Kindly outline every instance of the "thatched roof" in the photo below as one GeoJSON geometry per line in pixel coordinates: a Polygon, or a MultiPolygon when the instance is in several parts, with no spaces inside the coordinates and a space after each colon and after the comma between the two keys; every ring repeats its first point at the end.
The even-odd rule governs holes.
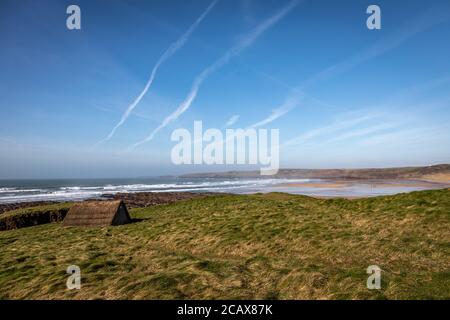
{"type": "Polygon", "coordinates": [[[66,226],[104,226],[125,224],[132,222],[126,207],[120,199],[115,201],[87,201],[78,203],[72,206],[66,216],[63,223],[66,226]]]}

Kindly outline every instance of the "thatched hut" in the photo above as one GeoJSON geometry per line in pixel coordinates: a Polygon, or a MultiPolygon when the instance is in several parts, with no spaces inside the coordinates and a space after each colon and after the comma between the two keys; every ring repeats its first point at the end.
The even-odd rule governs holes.
{"type": "Polygon", "coordinates": [[[63,225],[68,226],[101,226],[120,225],[130,223],[131,221],[128,211],[124,203],[120,200],[114,201],[87,201],[78,203],[72,206],[66,216],[63,222],[63,225]]]}

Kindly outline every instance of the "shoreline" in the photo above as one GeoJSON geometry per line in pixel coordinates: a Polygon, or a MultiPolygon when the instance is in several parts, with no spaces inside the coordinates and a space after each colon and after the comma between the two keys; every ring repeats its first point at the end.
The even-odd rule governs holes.
{"type": "Polygon", "coordinates": [[[450,164],[429,165],[431,166],[352,169],[280,169],[278,173],[272,176],[262,176],[256,171],[234,171],[163,177],[153,177],[81,179],[62,179],[51,180],[42,179],[30,180],[0,180],[0,214],[7,210],[46,203],[82,201],[92,199],[112,199],[119,193],[126,194],[127,200],[137,201],[136,195],[128,196],[128,194],[146,193],[153,194],[152,199],[139,200],[140,205],[161,201],[165,202],[172,197],[177,198],[176,194],[195,194],[216,193],[247,194],[277,192],[305,195],[320,198],[327,197],[356,198],[371,197],[381,195],[389,195],[406,192],[450,187],[450,164]]]}
{"type": "MultiPolygon", "coordinates": [[[[340,198],[349,199],[356,199],[371,198],[375,196],[382,196],[390,194],[336,194],[335,195],[314,193],[314,190],[319,191],[325,190],[344,191],[350,188],[361,188],[362,185],[368,186],[372,189],[393,188],[411,188],[411,190],[405,190],[393,193],[389,195],[426,190],[446,189],[450,188],[450,183],[442,183],[419,180],[372,180],[368,181],[354,180],[330,180],[332,179],[321,182],[289,183],[280,183],[267,188],[267,192],[263,193],[280,192],[290,194],[303,195],[320,199],[340,198]],[[304,193],[294,191],[304,191],[304,193]]],[[[220,195],[233,194],[235,193],[215,192],[206,191],[202,192],[158,192],[146,191],[144,192],[136,192],[109,194],[104,194],[99,197],[94,197],[81,200],[53,201],[39,201],[4,203],[0,203],[0,215],[7,212],[19,209],[38,206],[68,202],[120,200],[124,201],[128,208],[144,208],[156,205],[167,204],[185,200],[196,199],[200,199],[215,195],[220,195]]],[[[261,193],[259,190],[251,193],[241,193],[244,194],[254,194],[261,193]]]]}
{"type": "Polygon", "coordinates": [[[195,193],[191,192],[169,192],[165,193],[151,192],[138,192],[134,193],[117,193],[113,195],[105,194],[99,197],[94,197],[82,200],[52,201],[40,201],[22,202],[6,203],[0,204],[0,215],[7,212],[19,209],[44,205],[71,202],[96,201],[121,200],[126,203],[127,208],[143,208],[156,205],[173,203],[178,201],[199,198],[204,198],[215,194],[214,193],[208,192],[199,192],[195,193]]]}
{"type": "Polygon", "coordinates": [[[316,182],[294,183],[281,183],[274,186],[278,187],[305,188],[342,188],[363,185],[369,185],[374,188],[396,187],[401,188],[401,187],[422,188],[428,188],[432,189],[441,187],[442,188],[450,187],[450,180],[438,180],[410,179],[382,179],[360,180],[324,179],[321,181],[316,182]]]}

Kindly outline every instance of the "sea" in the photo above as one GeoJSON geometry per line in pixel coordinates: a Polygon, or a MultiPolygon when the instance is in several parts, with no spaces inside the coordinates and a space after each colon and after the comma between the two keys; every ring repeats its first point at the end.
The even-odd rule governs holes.
{"type": "Polygon", "coordinates": [[[9,203],[39,201],[61,201],[95,199],[118,193],[147,192],[207,192],[249,194],[249,193],[284,192],[316,196],[331,197],[335,196],[354,197],[375,196],[420,190],[425,189],[414,185],[374,187],[370,184],[363,183],[342,188],[330,187],[317,188],[308,186],[308,183],[320,183],[321,179],[279,179],[257,178],[211,178],[160,177],[156,178],[84,179],[34,180],[0,180],[0,203],[9,203]],[[292,183],[297,187],[288,187],[292,183]]]}

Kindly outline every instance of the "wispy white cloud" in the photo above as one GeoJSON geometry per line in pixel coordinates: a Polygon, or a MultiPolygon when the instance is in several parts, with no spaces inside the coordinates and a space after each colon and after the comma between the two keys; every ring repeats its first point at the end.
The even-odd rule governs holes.
{"type": "MultiPolygon", "coordinates": [[[[412,20],[414,21],[404,26],[386,38],[363,50],[351,57],[336,64],[326,68],[317,73],[294,88],[290,87],[290,92],[286,98],[284,103],[280,108],[274,109],[270,115],[265,119],[252,125],[255,126],[261,126],[269,123],[293,110],[300,102],[301,95],[306,96],[305,88],[345,72],[361,64],[377,57],[399,46],[411,38],[418,33],[426,30],[450,18],[450,13],[434,8],[429,11],[425,12],[422,16],[412,20]],[[293,103],[294,100],[298,103],[293,103]]],[[[437,85],[446,82],[448,78],[436,79],[436,83],[431,83],[430,85],[437,85]]],[[[270,75],[266,74],[266,76],[280,82],[270,75]]],[[[417,90],[423,90],[422,86],[418,86],[417,90]]]]}
{"type": "Polygon", "coordinates": [[[240,115],[234,115],[226,122],[225,127],[228,127],[233,125],[237,122],[240,117],[240,115]]]}
{"type": "Polygon", "coordinates": [[[154,80],[158,70],[162,64],[174,55],[178,50],[182,48],[189,39],[191,35],[202,21],[207,15],[213,7],[217,4],[218,0],[214,0],[208,7],[200,16],[187,30],[179,39],[173,43],[168,48],[159,59],[153,68],[149,79],[141,93],[137,97],[127,108],[119,121],[105,138],[96,143],[96,145],[111,139],[115,133],[118,128],[123,125],[133,111],[145,95],[150,88],[154,80]]]}
{"type": "Polygon", "coordinates": [[[352,56],[350,58],[329,67],[319,72],[302,84],[302,88],[309,86],[347,71],[361,64],[377,57],[385,53],[398,47],[417,34],[437,25],[450,18],[450,13],[439,9],[438,7],[432,7],[431,9],[425,12],[420,16],[410,19],[411,22],[406,24],[385,38],[352,56]]]}
{"type": "Polygon", "coordinates": [[[12,147],[21,148],[24,146],[20,143],[19,143],[15,140],[8,137],[0,137],[0,145],[5,145],[7,147],[12,147]]]}
{"type": "Polygon", "coordinates": [[[0,137],[0,141],[8,143],[14,143],[16,142],[8,138],[0,137]]]}
{"type": "Polygon", "coordinates": [[[335,121],[328,125],[319,127],[306,132],[283,143],[282,147],[297,145],[318,137],[337,133],[345,129],[353,127],[367,121],[372,120],[380,116],[380,114],[374,113],[373,114],[369,114],[352,118],[348,118],[343,120],[340,119],[335,121]]]}
{"type": "MultiPolygon", "coordinates": [[[[141,119],[146,120],[153,122],[156,122],[156,120],[152,117],[148,115],[142,113],[135,110],[134,109],[132,113],[130,113],[130,116],[134,116],[141,119]]],[[[117,114],[118,112],[117,110],[112,108],[106,107],[101,106],[96,104],[92,104],[92,105],[94,108],[103,112],[112,113],[117,114]]]]}
{"type": "MultiPolygon", "coordinates": [[[[390,112],[371,112],[366,109],[358,111],[343,115],[331,123],[310,130],[283,143],[280,147],[290,147],[296,145],[323,148],[333,148],[333,144],[337,142],[345,142],[346,149],[352,146],[359,149],[377,145],[383,147],[398,145],[404,146],[421,143],[424,144],[439,140],[443,141],[448,134],[450,129],[450,125],[446,124],[444,119],[441,124],[434,121],[428,124],[420,118],[409,116],[406,114],[390,112]]],[[[407,104],[413,109],[415,106],[407,104]]],[[[339,149],[342,145],[343,144],[339,144],[339,149]]]]}
{"type": "MultiPolygon", "coordinates": [[[[445,141],[450,129],[450,125],[436,125],[432,126],[416,126],[390,132],[377,134],[373,135],[358,141],[359,144],[368,147],[378,145],[385,147],[398,145],[409,146],[416,144],[422,144],[435,145],[431,142],[438,140],[445,141]]],[[[445,145],[442,145],[438,148],[442,149],[445,145]]]]}
{"type": "Polygon", "coordinates": [[[219,59],[205,69],[195,78],[190,91],[185,99],[178,107],[175,111],[165,118],[161,124],[153,130],[149,136],[133,145],[132,149],[153,139],[156,134],[170,123],[177,120],[183,113],[187,111],[195,99],[202,84],[210,75],[230,61],[234,57],[240,54],[242,51],[250,46],[264,33],[296,7],[300,2],[300,0],[293,0],[272,16],[261,23],[248,34],[241,38],[236,45],[227,50],[219,59]]]}
{"type": "Polygon", "coordinates": [[[238,3],[240,3],[241,10],[243,17],[245,23],[249,24],[253,24],[255,21],[255,17],[253,13],[252,7],[253,5],[252,0],[242,0],[238,3]]]}
{"type": "Polygon", "coordinates": [[[327,140],[325,143],[330,143],[345,140],[357,138],[366,136],[371,134],[380,132],[395,128],[398,128],[400,124],[398,123],[384,123],[380,124],[371,126],[346,132],[337,136],[327,140]]]}
{"type": "Polygon", "coordinates": [[[301,95],[297,94],[293,94],[293,95],[288,96],[282,105],[277,108],[273,109],[271,114],[266,118],[262,120],[251,125],[250,128],[257,128],[272,122],[284,115],[290,111],[297,106],[300,102],[301,95]]]}

